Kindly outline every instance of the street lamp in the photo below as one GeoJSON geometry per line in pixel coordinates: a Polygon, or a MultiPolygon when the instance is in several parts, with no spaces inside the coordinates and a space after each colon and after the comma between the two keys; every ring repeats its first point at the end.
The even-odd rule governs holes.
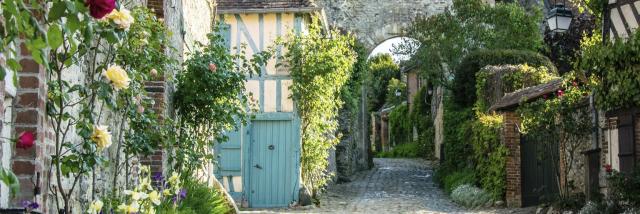
{"type": "Polygon", "coordinates": [[[402,94],[400,90],[396,89],[395,91],[395,95],[396,97],[400,97],[402,94]]]}
{"type": "Polygon", "coordinates": [[[556,3],[554,8],[551,9],[546,19],[548,25],[551,31],[558,33],[566,32],[569,28],[573,17],[573,14],[571,10],[565,7],[564,0],[563,3],[556,3]]]}

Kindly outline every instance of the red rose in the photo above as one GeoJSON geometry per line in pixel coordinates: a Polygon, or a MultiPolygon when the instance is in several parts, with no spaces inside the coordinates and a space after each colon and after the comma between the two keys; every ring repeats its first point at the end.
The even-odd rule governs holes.
{"type": "Polygon", "coordinates": [[[610,164],[606,164],[605,166],[604,164],[604,168],[607,173],[611,173],[613,170],[611,165],[610,164]]]}
{"type": "Polygon", "coordinates": [[[209,70],[212,72],[216,72],[217,68],[216,64],[210,63],[209,66],[209,70]]]}
{"type": "Polygon", "coordinates": [[[559,97],[560,97],[564,95],[564,91],[562,90],[558,90],[557,95],[559,97]]]}
{"type": "Polygon", "coordinates": [[[31,132],[22,132],[19,136],[16,142],[16,147],[19,148],[23,149],[27,149],[31,148],[34,144],[35,140],[35,137],[33,133],[31,132]]]}
{"type": "Polygon", "coordinates": [[[88,0],[84,3],[89,7],[91,16],[97,19],[101,19],[102,18],[113,11],[116,7],[116,1],[114,0],[88,0]]]}

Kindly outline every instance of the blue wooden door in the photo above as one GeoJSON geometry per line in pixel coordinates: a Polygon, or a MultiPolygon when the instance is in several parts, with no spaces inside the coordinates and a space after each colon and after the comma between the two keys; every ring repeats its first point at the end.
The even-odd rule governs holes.
{"type": "Polygon", "coordinates": [[[215,149],[217,160],[215,175],[222,184],[226,183],[227,190],[234,199],[234,200],[241,201],[242,191],[241,187],[235,186],[233,181],[235,177],[242,177],[242,160],[243,158],[242,143],[246,133],[246,127],[239,125],[238,130],[233,130],[226,133],[229,141],[216,144],[215,149]]]}
{"type": "Polygon", "coordinates": [[[285,207],[298,199],[299,175],[299,156],[300,152],[299,135],[299,126],[295,120],[291,119],[274,119],[270,120],[254,120],[251,124],[248,167],[249,175],[247,179],[248,187],[245,191],[248,195],[249,207],[285,207]]]}

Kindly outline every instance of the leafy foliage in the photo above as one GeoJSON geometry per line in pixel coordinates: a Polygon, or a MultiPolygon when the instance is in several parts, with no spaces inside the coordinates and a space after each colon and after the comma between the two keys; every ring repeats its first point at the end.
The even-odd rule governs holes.
{"type": "Polygon", "coordinates": [[[615,170],[607,175],[607,180],[612,193],[611,194],[611,200],[615,202],[620,207],[624,209],[629,209],[631,208],[640,209],[640,167],[636,167],[631,173],[623,173],[615,171],[615,170]]]}
{"type": "Polygon", "coordinates": [[[394,62],[392,57],[388,54],[379,54],[381,55],[374,56],[370,58],[368,63],[369,65],[368,73],[366,81],[367,89],[368,102],[369,111],[376,111],[380,110],[388,99],[388,94],[387,92],[389,83],[392,78],[400,78],[400,73],[399,66],[394,62]]]}
{"type": "Polygon", "coordinates": [[[403,143],[405,144],[400,144],[396,146],[390,151],[383,152],[379,153],[376,154],[376,157],[381,158],[419,158],[424,156],[424,152],[423,154],[424,149],[419,144],[415,143],[403,143]]]}
{"type": "Polygon", "coordinates": [[[625,41],[617,39],[613,42],[607,41],[603,45],[601,35],[595,34],[591,37],[586,37],[582,42],[581,58],[576,65],[590,76],[589,84],[595,89],[596,101],[599,108],[606,111],[628,108],[640,105],[640,81],[634,81],[640,78],[639,67],[634,65],[640,64],[640,52],[640,34],[634,33],[625,41]]]}
{"type": "Polygon", "coordinates": [[[176,78],[176,91],[174,95],[174,101],[176,108],[177,120],[175,147],[176,154],[172,158],[172,163],[176,164],[175,169],[186,170],[187,174],[213,159],[210,150],[215,142],[225,142],[228,137],[222,133],[236,128],[241,123],[246,123],[248,99],[245,90],[245,76],[257,73],[262,65],[270,58],[270,52],[261,52],[254,55],[252,59],[247,59],[242,51],[236,55],[231,55],[223,42],[224,40],[219,34],[209,34],[210,43],[200,50],[196,50],[185,63],[185,70],[178,74],[176,78]]]}
{"type": "Polygon", "coordinates": [[[475,185],[477,179],[474,171],[470,169],[463,169],[454,172],[443,178],[443,188],[446,193],[450,194],[457,188],[462,185],[468,184],[469,185],[475,185]]]}
{"type": "Polygon", "coordinates": [[[418,133],[418,138],[416,143],[419,144],[419,148],[421,149],[421,157],[428,158],[434,157],[434,147],[435,129],[433,125],[433,121],[431,115],[431,107],[430,103],[431,99],[431,95],[429,94],[426,86],[422,86],[414,96],[413,108],[409,115],[407,120],[415,126],[418,133]]]}
{"type": "Polygon", "coordinates": [[[476,100],[476,73],[478,72],[487,65],[526,64],[536,67],[543,66],[547,68],[554,73],[555,66],[553,64],[549,59],[542,55],[532,51],[518,50],[507,50],[503,49],[495,50],[491,50],[482,49],[473,52],[463,58],[459,66],[456,68],[455,73],[454,85],[452,86],[453,98],[457,104],[466,107],[473,106],[476,100]]]}
{"type": "Polygon", "coordinates": [[[497,3],[494,7],[483,3],[479,0],[455,0],[452,9],[440,14],[419,18],[409,27],[407,36],[418,40],[421,45],[417,46],[410,43],[405,43],[398,48],[404,53],[416,53],[412,60],[421,66],[425,76],[436,84],[448,86],[454,77],[454,69],[458,67],[463,57],[472,51],[479,49],[506,49],[535,50],[541,47],[542,41],[539,31],[540,10],[536,9],[532,12],[514,3],[497,3]]]}
{"type": "Polygon", "coordinates": [[[547,29],[545,33],[544,41],[546,46],[545,49],[545,55],[550,58],[558,69],[561,75],[570,71],[573,70],[573,65],[579,56],[581,40],[585,37],[590,37],[594,33],[600,33],[593,30],[598,29],[598,23],[593,15],[586,13],[582,13],[575,17],[574,17],[568,30],[563,33],[554,33],[547,29]]]}
{"type": "Polygon", "coordinates": [[[232,213],[233,209],[222,193],[223,190],[216,189],[209,186],[205,183],[191,179],[186,181],[184,185],[186,188],[186,196],[175,210],[171,208],[171,204],[167,203],[163,204],[163,208],[160,213],[174,214],[223,214],[232,213]]]}
{"type": "Polygon", "coordinates": [[[317,17],[314,17],[307,34],[299,35],[292,35],[285,43],[285,47],[288,51],[284,58],[289,66],[293,83],[291,87],[292,97],[296,104],[297,110],[302,122],[302,153],[301,162],[303,183],[314,193],[325,185],[330,176],[325,172],[328,165],[328,150],[334,146],[339,141],[333,135],[337,128],[337,122],[336,117],[342,105],[340,94],[343,87],[349,80],[356,58],[355,53],[352,49],[354,40],[351,35],[341,35],[336,29],[324,33],[317,17]]]}
{"type": "Polygon", "coordinates": [[[405,101],[406,101],[407,93],[407,84],[395,78],[392,78],[388,83],[386,93],[387,93],[386,98],[386,103],[390,105],[398,105],[405,101]]]}
{"type": "Polygon", "coordinates": [[[398,145],[407,143],[411,143],[412,139],[412,124],[410,119],[408,118],[409,114],[409,109],[406,104],[402,104],[395,107],[389,114],[389,125],[390,139],[394,145],[398,145]]]}

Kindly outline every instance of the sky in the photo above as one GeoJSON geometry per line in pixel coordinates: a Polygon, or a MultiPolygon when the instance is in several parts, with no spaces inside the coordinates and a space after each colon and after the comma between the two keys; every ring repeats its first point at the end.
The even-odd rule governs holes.
{"type": "Polygon", "coordinates": [[[393,45],[397,45],[402,43],[403,41],[403,37],[397,37],[395,38],[389,39],[377,46],[372,52],[369,56],[369,58],[378,54],[384,53],[388,53],[391,54],[395,61],[397,62],[405,60],[408,60],[410,56],[406,55],[401,55],[393,54],[392,49],[393,49],[393,45]]]}

